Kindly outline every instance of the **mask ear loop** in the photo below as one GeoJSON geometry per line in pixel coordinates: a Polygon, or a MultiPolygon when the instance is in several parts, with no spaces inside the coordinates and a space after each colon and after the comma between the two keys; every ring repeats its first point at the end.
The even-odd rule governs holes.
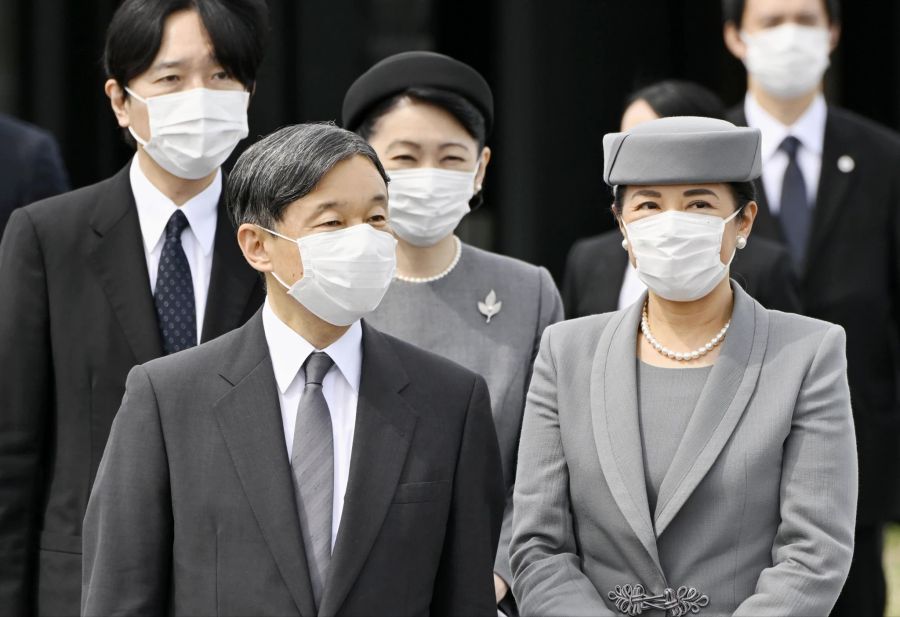
{"type": "MultiPolygon", "coordinates": [[[[297,240],[284,235],[277,232],[256,224],[254,226],[271,234],[282,239],[289,241],[298,245],[298,254],[299,252],[299,245],[297,240]]],[[[273,269],[271,273],[273,277],[280,284],[288,291],[290,290],[292,286],[287,285],[277,274],[273,269]]]]}
{"type": "MultiPolygon", "coordinates": [[[[146,148],[146,147],[149,142],[145,140],[138,136],[131,125],[129,125],[128,130],[131,135],[137,143],[146,148]]],[[[130,95],[130,96],[147,106],[147,100],[144,98],[136,94],[136,93],[126,86],[123,90],[130,95]]],[[[152,140],[152,134],[151,137],[152,140]]]]}
{"type": "MultiPolygon", "coordinates": [[[[483,189],[479,189],[478,191],[473,194],[469,201],[470,213],[480,208],[483,204],[483,189]]],[[[478,173],[480,169],[481,162],[481,158],[479,157],[476,167],[474,171],[474,177],[477,178],[478,173]]]]}
{"type": "MultiPolygon", "coordinates": [[[[726,224],[737,217],[741,213],[745,206],[741,206],[731,215],[724,220],[725,225],[726,224]]],[[[727,264],[726,263],[726,268],[730,269],[730,265],[731,265],[736,254],[738,249],[737,242],[735,247],[727,264]]]]}

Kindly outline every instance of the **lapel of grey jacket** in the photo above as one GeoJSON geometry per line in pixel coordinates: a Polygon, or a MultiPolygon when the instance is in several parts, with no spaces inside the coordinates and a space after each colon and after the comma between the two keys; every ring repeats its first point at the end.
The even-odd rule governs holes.
{"type": "Polygon", "coordinates": [[[301,615],[314,615],[316,611],[309,576],[307,562],[300,531],[291,471],[286,449],[280,406],[272,364],[267,345],[260,310],[242,327],[236,331],[232,353],[225,354],[220,374],[233,388],[216,403],[214,413],[247,498],[264,537],[287,587],[301,615]]]}
{"type": "Polygon", "coordinates": [[[646,490],[638,415],[636,364],[637,335],[643,304],[643,299],[630,307],[614,314],[600,336],[591,371],[590,404],[594,435],[603,474],[619,509],[641,542],[657,569],[662,574],[646,490]]]}
{"type": "Polygon", "coordinates": [[[389,509],[407,456],[418,415],[400,394],[410,381],[388,338],[363,322],[363,357],[356,420],[348,482],[343,511],[319,611],[320,616],[334,615],[339,611],[369,554],[389,509]]]}
{"type": "Polygon", "coordinates": [[[709,470],[730,438],[756,387],[767,345],[768,331],[768,313],[736,284],[731,284],[734,294],[734,305],[731,325],[718,357],[708,377],[678,448],[660,487],[655,516],[655,525],[657,537],[663,533],[709,470]]]}

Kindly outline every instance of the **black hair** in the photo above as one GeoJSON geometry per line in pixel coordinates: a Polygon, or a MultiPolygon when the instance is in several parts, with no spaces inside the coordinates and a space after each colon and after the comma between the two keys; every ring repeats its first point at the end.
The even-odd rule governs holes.
{"type": "Polygon", "coordinates": [[[625,108],[640,100],[645,101],[660,118],[675,116],[700,116],[719,119],[724,119],[726,115],[726,107],[720,98],[713,92],[700,84],[683,80],[664,80],[644,87],[634,92],[626,99],[625,108]]]}
{"type": "MultiPolygon", "coordinates": [[[[375,132],[375,126],[379,119],[394,109],[405,99],[411,99],[415,101],[434,105],[450,113],[477,142],[479,151],[485,146],[487,134],[485,118],[482,112],[466,98],[454,92],[432,87],[410,87],[404,91],[381,101],[371,107],[355,127],[347,127],[368,141],[375,132]]],[[[480,190],[470,200],[470,207],[473,211],[483,204],[483,194],[480,190]]]]}
{"type": "Polygon", "coordinates": [[[115,12],[107,31],[103,60],[104,69],[108,78],[114,79],[123,89],[133,79],[146,71],[151,65],[159,50],[162,40],[165,21],[173,13],[184,10],[193,10],[197,12],[210,38],[216,59],[230,76],[252,91],[263,54],[268,28],[268,8],[263,0],[124,0],[115,12]]]}
{"type": "MultiPolygon", "coordinates": [[[[730,188],[735,202],[735,210],[740,212],[736,218],[740,220],[744,220],[746,216],[745,206],[751,202],[757,200],[757,190],[754,182],[730,182],[726,183],[730,188]]],[[[624,195],[628,185],[617,185],[614,190],[613,214],[617,217],[621,217],[622,214],[624,195]]]]}
{"type": "Polygon", "coordinates": [[[375,126],[378,120],[392,110],[404,99],[412,99],[416,101],[434,105],[450,113],[477,142],[480,149],[485,146],[486,140],[486,125],[485,118],[481,111],[466,98],[454,92],[448,90],[430,87],[410,87],[404,91],[375,104],[362,118],[356,127],[347,127],[368,140],[374,132],[375,126]]]}
{"type": "MultiPolygon", "coordinates": [[[[733,22],[737,28],[741,28],[742,19],[746,3],[746,0],[722,0],[722,14],[724,23],[733,22]]],[[[841,22],[841,13],[839,0],[822,0],[830,24],[837,24],[841,22]]]]}
{"type": "Polygon", "coordinates": [[[340,162],[358,155],[369,159],[387,185],[388,177],[372,147],[358,135],[340,128],[331,123],[289,125],[267,136],[249,148],[240,156],[228,177],[224,193],[227,211],[235,228],[244,223],[255,224],[270,229],[281,219],[287,206],[310,193],[328,172],[340,162]]]}

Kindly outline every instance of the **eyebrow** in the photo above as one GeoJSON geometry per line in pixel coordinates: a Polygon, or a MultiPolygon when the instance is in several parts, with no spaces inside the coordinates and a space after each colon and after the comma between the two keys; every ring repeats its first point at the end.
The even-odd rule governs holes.
{"type": "Polygon", "coordinates": [[[410,147],[416,149],[421,149],[421,145],[415,142],[408,140],[395,140],[388,145],[386,149],[390,149],[396,146],[405,146],[410,147]]]}
{"type": "MultiPolygon", "coordinates": [[[[181,59],[169,60],[163,60],[152,66],[151,70],[156,71],[174,68],[179,68],[187,66],[192,63],[188,59],[180,58],[181,59]]],[[[205,58],[201,61],[217,66],[221,66],[221,64],[217,58],[212,54],[207,54],[205,58]]]]}
{"type": "MultiPolygon", "coordinates": [[[[390,149],[396,146],[405,146],[419,150],[420,150],[424,147],[420,144],[410,140],[395,140],[388,145],[386,149],[390,149]]],[[[459,147],[468,150],[467,145],[461,142],[453,141],[448,141],[438,145],[438,149],[444,149],[452,147],[459,147]]]]}
{"type": "Polygon", "coordinates": [[[642,189],[637,191],[632,195],[632,199],[636,197],[641,196],[657,198],[661,198],[661,193],[653,190],[647,189],[642,189]]]}
{"type": "Polygon", "coordinates": [[[710,195],[718,199],[718,195],[713,191],[709,189],[698,188],[696,189],[691,189],[684,191],[683,196],[686,197],[705,195],[710,195]]]}
{"type": "MultiPolygon", "coordinates": [[[[310,216],[316,216],[327,210],[347,206],[347,201],[327,200],[316,205],[314,213],[310,216]]],[[[379,203],[387,203],[387,196],[383,193],[379,193],[372,196],[369,201],[379,203]]]]}

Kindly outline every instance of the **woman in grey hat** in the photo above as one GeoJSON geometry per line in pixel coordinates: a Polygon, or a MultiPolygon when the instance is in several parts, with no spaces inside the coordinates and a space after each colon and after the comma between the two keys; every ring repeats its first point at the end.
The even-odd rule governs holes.
{"type": "Polygon", "coordinates": [[[652,121],[604,138],[605,182],[615,187],[614,211],[624,235],[623,244],[649,292],[631,308],[561,323],[545,330],[527,399],[520,446],[511,550],[515,596],[524,615],[668,614],[827,615],[845,581],[852,553],[857,487],[857,460],[846,373],[844,332],[840,327],[797,315],[766,310],[727,278],[733,253],[745,246],[757,210],[750,182],[760,173],[759,132],[708,118],[679,117],[652,121]]]}
{"type": "Polygon", "coordinates": [[[464,244],[453,232],[464,216],[478,203],[491,154],[485,143],[493,121],[493,102],[490,89],[481,75],[470,66],[446,56],[429,52],[406,52],[382,60],[357,79],[346,94],[342,111],[344,126],[363,135],[375,149],[390,177],[389,194],[390,224],[398,240],[396,277],[378,309],[366,320],[379,329],[455,361],[485,377],[489,387],[508,495],[495,566],[494,587],[503,611],[513,612],[508,591],[512,578],[507,554],[512,525],[512,491],[522,414],[532,366],[544,327],[563,318],[560,294],[546,269],[464,244]]]}

